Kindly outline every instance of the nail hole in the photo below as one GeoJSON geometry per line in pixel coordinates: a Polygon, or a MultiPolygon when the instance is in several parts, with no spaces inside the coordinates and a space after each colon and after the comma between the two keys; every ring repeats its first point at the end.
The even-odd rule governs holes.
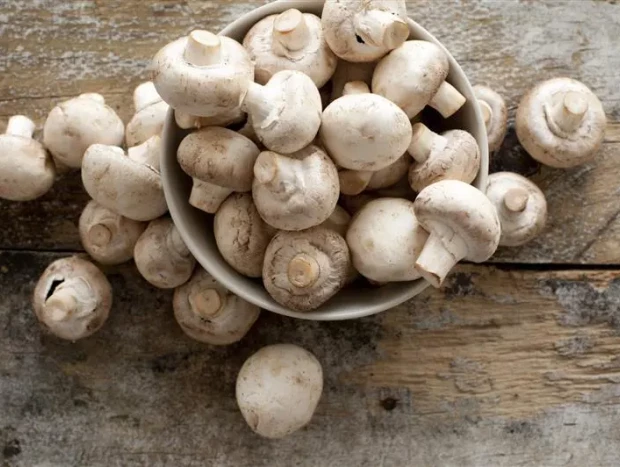
{"type": "Polygon", "coordinates": [[[46,295],[45,300],[49,299],[54,293],[57,288],[63,283],[66,281],[63,279],[56,279],[58,280],[53,280],[49,289],[46,295]]]}
{"type": "Polygon", "coordinates": [[[357,42],[361,44],[365,44],[365,42],[362,37],[356,34],[356,38],[357,42]]]}

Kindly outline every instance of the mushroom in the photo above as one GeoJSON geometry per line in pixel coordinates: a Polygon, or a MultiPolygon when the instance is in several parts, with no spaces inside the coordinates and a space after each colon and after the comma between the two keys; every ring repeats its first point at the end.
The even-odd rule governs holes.
{"type": "Polygon", "coordinates": [[[453,267],[463,259],[478,263],[485,261],[490,258],[497,249],[501,233],[499,218],[494,205],[483,193],[467,183],[455,180],[443,180],[429,186],[420,192],[414,203],[414,211],[419,223],[430,235],[415,264],[416,268],[425,279],[435,287],[439,287],[453,267]]]}
{"type": "Polygon", "coordinates": [[[275,439],[282,438],[300,429],[309,423],[315,411],[322,393],[323,385],[323,374],[321,365],[314,355],[298,346],[290,344],[277,344],[264,347],[250,357],[243,365],[237,377],[236,386],[236,400],[243,417],[253,431],[263,437],[275,439]]]}
{"type": "Polygon", "coordinates": [[[371,62],[377,60],[406,41],[410,33],[407,18],[406,4],[404,0],[326,0],[322,11],[322,22],[326,40],[332,50],[339,58],[352,62],[371,62]]]}
{"type": "Polygon", "coordinates": [[[393,163],[405,153],[411,141],[412,129],[406,114],[395,104],[380,96],[369,93],[368,87],[362,82],[352,82],[345,85],[344,96],[331,103],[324,111],[320,134],[321,141],[334,161],[343,168],[361,171],[377,171],[386,167],[393,163]]]}
{"type": "Polygon", "coordinates": [[[257,136],[249,117],[244,124],[237,132],[242,135],[249,139],[260,148],[262,144],[257,136]]]}
{"type": "Polygon", "coordinates": [[[176,288],[188,281],[192,275],[196,262],[180,235],[177,229],[170,218],[162,217],[151,222],[139,238],[134,249],[134,260],[138,270],[144,279],[156,287],[164,289],[176,288]]]}
{"type": "Polygon", "coordinates": [[[254,78],[254,67],[246,50],[237,42],[225,36],[217,36],[207,31],[194,30],[190,34],[166,45],[155,55],[152,66],[154,71],[153,81],[158,92],[167,103],[177,111],[201,117],[215,117],[235,111],[240,105],[243,98],[254,78]]]}
{"type": "Polygon", "coordinates": [[[245,113],[239,108],[235,108],[235,109],[213,117],[201,117],[192,115],[178,111],[174,111],[175,121],[178,127],[182,129],[191,130],[198,129],[210,126],[226,126],[242,122],[245,117],[245,113]]]}
{"type": "Polygon", "coordinates": [[[331,298],[345,285],[351,264],[349,250],[343,237],[333,230],[322,227],[316,227],[298,232],[279,231],[273,238],[266,250],[263,269],[263,283],[267,291],[276,302],[293,310],[302,312],[314,310],[331,298]]]}
{"type": "Polygon", "coordinates": [[[349,214],[353,216],[362,209],[365,205],[379,197],[375,194],[367,193],[361,193],[358,195],[340,195],[340,203],[343,207],[349,214]]]}
{"type": "Polygon", "coordinates": [[[82,180],[87,193],[98,203],[122,216],[138,221],[148,221],[163,215],[167,210],[159,169],[159,160],[161,148],[161,140],[159,136],[153,136],[144,143],[138,146],[128,149],[127,154],[119,147],[96,144],[89,147],[85,154],[82,169],[82,180]]]}
{"type": "Polygon", "coordinates": [[[372,178],[373,172],[369,171],[363,171],[343,169],[338,171],[340,191],[343,195],[357,195],[364,191],[372,178]]]}
{"type": "Polygon", "coordinates": [[[372,176],[365,190],[380,190],[389,188],[395,185],[407,175],[411,163],[411,159],[407,153],[405,153],[397,160],[388,166],[378,171],[372,173],[372,176]]]}
{"type": "Polygon", "coordinates": [[[364,83],[369,87],[371,86],[373,73],[376,66],[376,62],[370,62],[358,63],[348,62],[344,60],[339,60],[336,70],[331,81],[332,85],[331,102],[343,96],[344,88],[347,83],[360,81],[364,83]]]}
{"type": "Polygon", "coordinates": [[[254,166],[253,199],[260,216],[270,225],[280,230],[302,230],[321,224],[331,215],[337,203],[339,192],[339,186],[337,170],[333,163],[325,153],[316,146],[311,145],[288,156],[269,151],[261,152],[254,166]]]}
{"type": "Polygon", "coordinates": [[[33,307],[38,320],[53,334],[63,339],[74,341],[90,336],[101,328],[107,319],[112,305],[112,289],[105,275],[92,263],[75,256],[56,260],[48,266],[39,279],[34,291],[33,302],[33,307]]]}
{"type": "Polygon", "coordinates": [[[501,146],[507,133],[507,115],[508,113],[506,104],[502,96],[489,87],[477,85],[473,87],[475,96],[478,100],[482,112],[486,127],[488,140],[489,152],[496,152],[501,146]]]}
{"type": "Polygon", "coordinates": [[[285,70],[275,73],[266,85],[262,86],[256,83],[251,84],[242,105],[242,109],[248,113],[257,136],[267,149],[284,154],[288,154],[298,151],[307,146],[314,140],[321,124],[322,105],[320,93],[312,80],[302,72],[285,70]]]}
{"type": "Polygon", "coordinates": [[[459,180],[466,183],[471,183],[476,177],[480,168],[481,161],[479,148],[475,139],[472,135],[462,130],[449,130],[440,135],[435,133],[422,123],[418,123],[413,126],[413,136],[409,150],[410,155],[414,158],[415,163],[411,165],[409,172],[409,181],[412,189],[418,193],[426,187],[441,180],[459,180]]]}
{"type": "Polygon", "coordinates": [[[375,69],[372,82],[372,91],[392,101],[405,111],[410,119],[414,117],[428,105],[435,109],[445,118],[452,116],[465,104],[466,99],[459,91],[446,81],[449,70],[449,63],[447,55],[441,47],[430,42],[418,40],[406,42],[381,60],[375,69]]]}
{"type": "Polygon", "coordinates": [[[259,316],[260,308],[238,297],[227,290],[202,268],[198,268],[189,281],[175,289],[173,300],[174,315],[182,330],[191,338],[210,345],[229,345],[241,340],[247,333],[259,316]]]}
{"type": "Polygon", "coordinates": [[[87,93],[66,101],[53,108],[45,122],[43,132],[43,142],[56,161],[65,166],[72,168],[80,168],[84,154],[89,147],[94,144],[100,144],[114,146],[122,146],[124,135],[124,124],[112,108],[106,105],[103,96],[93,93],[87,93]]]}
{"type": "Polygon", "coordinates": [[[556,78],[541,83],[527,93],[519,105],[516,118],[516,133],[521,144],[532,157],[541,163],[556,168],[570,168],[587,162],[594,158],[604,139],[606,124],[606,117],[601,103],[588,87],[578,81],[568,78],[556,78]]]}
{"type": "Polygon", "coordinates": [[[129,219],[114,212],[94,201],[90,201],[83,210],[79,220],[79,233],[82,244],[87,253],[99,263],[107,265],[115,265],[128,261],[133,258],[133,253],[136,242],[147,226],[146,222],[141,222],[129,219]]]}
{"type": "Polygon", "coordinates": [[[259,214],[253,202],[251,194],[247,193],[238,193],[229,197],[219,208],[214,218],[213,230],[217,246],[224,259],[238,272],[249,277],[261,277],[265,252],[269,243],[276,232],[274,228],[265,223],[259,214]]]}
{"type": "Polygon", "coordinates": [[[177,159],[182,169],[194,179],[193,186],[189,201],[191,205],[208,213],[215,213],[223,201],[233,192],[248,192],[252,189],[253,171],[254,164],[260,152],[258,148],[251,140],[236,132],[225,128],[215,127],[206,127],[185,137],[180,144],[177,151],[177,159]]]}
{"type": "Polygon", "coordinates": [[[486,195],[496,207],[501,225],[501,237],[498,245],[505,246],[519,246],[528,242],[540,234],[545,226],[547,214],[547,204],[544,194],[533,182],[518,174],[507,172],[499,172],[490,175],[486,195]]]}
{"type": "Polygon", "coordinates": [[[415,269],[415,263],[424,245],[428,238],[428,234],[419,223],[414,213],[414,203],[403,199],[393,198],[382,198],[367,203],[355,216],[346,234],[346,240],[351,252],[352,261],[356,270],[370,280],[381,283],[399,281],[408,281],[419,279],[422,275],[415,269]]]}
{"type": "Polygon", "coordinates": [[[334,231],[340,235],[344,238],[348,229],[349,225],[351,221],[351,215],[342,207],[337,205],[332,213],[329,218],[320,225],[320,226],[334,231]]]}
{"type": "Polygon", "coordinates": [[[260,84],[266,84],[276,72],[287,70],[294,70],[302,72],[309,76],[318,88],[324,86],[330,79],[334,73],[337,63],[337,58],[327,44],[325,40],[320,18],[312,14],[302,13],[296,9],[289,9],[280,14],[267,16],[258,22],[252,27],[243,40],[243,44],[255,64],[255,80],[260,84]]]}
{"type": "Polygon", "coordinates": [[[5,133],[0,136],[0,198],[16,201],[29,201],[40,197],[50,190],[54,182],[56,173],[54,165],[43,146],[32,138],[35,127],[34,122],[25,116],[18,115],[10,118],[5,133]]]}
{"type": "Polygon", "coordinates": [[[169,108],[168,104],[162,100],[154,86],[153,82],[149,81],[141,84],[134,89],[133,100],[136,113],[127,125],[125,132],[125,138],[128,147],[137,146],[145,142],[153,136],[161,134],[169,108]]]}

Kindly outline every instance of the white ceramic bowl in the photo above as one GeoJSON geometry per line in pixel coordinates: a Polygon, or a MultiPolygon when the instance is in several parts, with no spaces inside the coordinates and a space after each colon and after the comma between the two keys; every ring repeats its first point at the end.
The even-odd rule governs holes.
{"type": "MultiPolygon", "coordinates": [[[[267,310],[291,317],[313,320],[342,320],[362,317],[378,313],[397,306],[420,293],[430,285],[422,279],[410,282],[392,283],[380,288],[348,288],[343,290],[317,310],[303,313],[290,310],[276,303],[264,289],[260,280],[250,279],[240,274],[227,264],[218,251],[212,231],[213,217],[194,208],[188,202],[192,181],[180,168],[176,156],[178,145],[186,133],[177,127],[171,110],[168,116],[163,135],[164,148],[162,152],[161,169],[165,193],[171,216],[187,246],[200,264],[221,283],[235,294],[267,310]]],[[[456,61],[434,36],[410,19],[411,39],[420,39],[435,43],[445,49],[450,61],[450,71],[448,79],[467,99],[465,106],[454,116],[445,122],[446,128],[461,128],[471,133],[477,141],[481,151],[481,169],[473,185],[484,191],[487,184],[489,159],[485,126],[468,79],[456,61]]],[[[321,16],[322,0],[280,0],[255,9],[242,16],[225,28],[221,33],[241,42],[249,29],[263,17],[294,8],[321,16]]]]}

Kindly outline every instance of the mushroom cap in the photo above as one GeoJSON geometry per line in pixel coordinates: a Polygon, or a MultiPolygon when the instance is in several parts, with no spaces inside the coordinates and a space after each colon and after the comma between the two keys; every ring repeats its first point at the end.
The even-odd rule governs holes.
{"type": "Polygon", "coordinates": [[[449,130],[440,135],[447,139],[447,145],[443,148],[434,145],[428,158],[423,163],[413,162],[409,171],[409,183],[414,191],[419,192],[431,184],[444,180],[458,180],[470,184],[476,177],[479,171],[481,162],[479,147],[474,137],[470,134],[462,130],[449,130]]]}
{"type": "Polygon", "coordinates": [[[43,142],[45,146],[55,159],[64,165],[73,168],[80,168],[86,150],[93,144],[99,144],[115,146],[122,146],[124,135],[124,124],[112,108],[106,105],[100,95],[85,94],[58,104],[49,114],[45,122],[43,132],[43,142]]]}
{"type": "Polygon", "coordinates": [[[296,50],[290,50],[279,41],[274,29],[276,20],[283,15],[287,15],[291,10],[280,14],[272,15],[264,18],[253,26],[244,38],[243,44],[255,65],[255,81],[260,84],[266,84],[275,73],[284,70],[295,70],[307,74],[319,88],[325,85],[333,75],[337,64],[337,58],[325,41],[320,17],[307,13],[300,14],[305,22],[307,43],[302,47],[296,50]]]}
{"type": "Polygon", "coordinates": [[[516,132],[520,143],[532,157],[543,164],[557,168],[569,168],[585,163],[593,158],[601,146],[604,138],[606,125],[606,116],[601,102],[589,88],[580,82],[569,78],[555,78],[538,84],[525,95],[519,105],[516,117],[516,132]],[[556,126],[552,128],[549,123],[549,116],[553,106],[559,104],[569,92],[576,93],[582,96],[587,102],[587,109],[580,124],[576,130],[570,133],[564,132],[556,126]]]}
{"type": "Polygon", "coordinates": [[[133,253],[136,242],[148,225],[144,222],[140,222],[126,218],[91,200],[84,209],[79,220],[79,232],[82,244],[87,253],[96,261],[102,264],[111,265],[121,264],[133,258],[133,253]]]}
{"type": "Polygon", "coordinates": [[[177,151],[177,157],[182,169],[189,175],[200,180],[241,192],[251,191],[252,185],[254,164],[260,152],[258,148],[251,140],[240,134],[229,129],[217,127],[207,127],[189,134],[181,142],[177,151]]]}
{"type": "Polygon", "coordinates": [[[242,415],[252,430],[261,436],[275,439],[284,437],[298,430],[310,422],[321,396],[323,388],[323,373],[321,365],[314,355],[300,347],[290,344],[277,344],[262,348],[254,354],[243,364],[236,381],[236,400],[242,415]]]}
{"type": "Polygon", "coordinates": [[[230,111],[225,112],[213,117],[199,117],[176,111],[174,113],[176,123],[179,128],[193,130],[211,126],[220,126],[224,127],[242,122],[246,118],[246,114],[239,108],[235,108],[230,111]]]}
{"type": "Polygon", "coordinates": [[[501,147],[507,132],[507,126],[508,112],[506,104],[502,96],[492,89],[486,86],[477,85],[472,88],[477,99],[487,103],[491,110],[490,120],[487,124],[487,133],[489,149],[490,153],[496,151],[501,147]]]}
{"type": "Polygon", "coordinates": [[[490,175],[486,195],[496,207],[501,225],[501,236],[499,244],[503,246],[519,246],[528,242],[540,234],[545,226],[547,215],[547,204],[544,194],[533,182],[518,174],[507,172],[499,172],[490,175]]]}
{"type": "Polygon", "coordinates": [[[188,282],[175,289],[173,300],[174,315],[182,330],[190,337],[198,341],[212,345],[229,345],[239,341],[244,337],[260,315],[260,308],[236,296],[226,289],[202,268],[198,268],[188,282]]]}
{"type": "Polygon", "coordinates": [[[256,161],[254,171],[255,175],[252,192],[255,205],[262,219],[275,228],[283,230],[302,230],[321,224],[332,214],[337,203],[340,189],[337,169],[329,157],[318,147],[311,145],[295,153],[288,155],[282,155],[268,151],[262,152],[256,161]]]}
{"type": "Polygon", "coordinates": [[[437,44],[420,40],[413,40],[406,42],[383,58],[376,66],[372,81],[372,92],[382,96],[398,105],[407,115],[410,119],[416,116],[433,98],[448,75],[449,69],[449,63],[447,55],[437,44]]]}
{"type": "Polygon", "coordinates": [[[315,227],[304,231],[294,232],[280,231],[274,236],[266,250],[263,269],[263,282],[266,289],[273,299],[284,306],[297,311],[309,311],[314,310],[331,298],[345,285],[351,264],[349,250],[343,237],[335,231],[321,227],[315,227]]]}
{"type": "Polygon", "coordinates": [[[95,265],[90,262],[75,256],[57,260],[50,264],[40,277],[34,290],[33,307],[38,320],[52,333],[61,338],[74,341],[91,335],[101,328],[107,319],[112,305],[112,289],[106,277],[95,265]],[[57,314],[58,310],[50,300],[69,293],[79,304],[74,311],[61,316],[57,314]]]}
{"type": "Polygon", "coordinates": [[[431,234],[438,232],[450,232],[464,241],[467,247],[467,252],[464,259],[474,262],[483,262],[490,258],[497,249],[501,233],[500,222],[495,207],[483,193],[467,183],[455,180],[442,180],[427,187],[419,193],[414,203],[415,214],[422,227],[431,234]]]}
{"type": "Polygon", "coordinates": [[[343,96],[330,104],[324,111],[320,134],[321,140],[330,155],[338,165],[348,169],[375,171],[382,169],[393,163],[405,153],[411,141],[412,131],[410,122],[407,116],[398,106],[381,96],[370,94],[353,94],[343,96]]]}
{"type": "Polygon", "coordinates": [[[333,212],[327,220],[323,222],[320,226],[334,231],[336,232],[344,238],[349,227],[352,218],[350,214],[342,207],[337,205],[333,212]]]}
{"type": "Polygon", "coordinates": [[[151,222],[139,238],[134,249],[134,260],[140,274],[150,283],[156,287],[164,289],[179,287],[190,279],[196,263],[171,219],[167,217],[162,217],[151,222]]]}
{"type": "MultiPolygon", "coordinates": [[[[85,154],[82,166],[82,181],[87,192],[95,201],[113,211],[127,218],[139,221],[148,221],[156,218],[166,213],[167,209],[159,170],[151,165],[132,159],[119,147],[96,144],[89,147],[85,154]]],[[[158,142],[152,150],[160,150],[158,142]]]]}
{"type": "Polygon", "coordinates": [[[367,193],[364,192],[357,195],[341,195],[339,201],[342,206],[350,215],[354,216],[358,212],[368,203],[378,198],[377,194],[367,193]]]}
{"type": "Polygon", "coordinates": [[[254,79],[254,67],[246,50],[234,40],[224,36],[219,36],[219,63],[203,66],[189,64],[185,57],[185,52],[189,39],[188,35],[168,44],[158,51],[153,60],[153,81],[158,92],[167,103],[176,110],[197,116],[212,117],[232,110],[240,105],[249,85],[254,79]]]}
{"type": "Polygon", "coordinates": [[[161,134],[166,118],[170,106],[165,101],[159,101],[148,106],[140,110],[135,114],[127,125],[125,133],[126,142],[128,147],[136,146],[145,142],[153,136],[161,134]]]}
{"type": "Polygon", "coordinates": [[[407,176],[408,171],[411,164],[411,157],[406,153],[405,153],[393,163],[382,169],[373,173],[369,183],[366,188],[368,191],[385,189],[391,187],[407,176]]]}
{"type": "Polygon", "coordinates": [[[274,228],[265,223],[259,214],[253,202],[251,194],[232,194],[220,207],[215,215],[213,231],[218,249],[224,258],[236,271],[249,277],[261,277],[262,273],[265,251],[269,243],[276,232],[274,228]]]}
{"type": "Polygon", "coordinates": [[[391,50],[403,43],[408,37],[410,33],[407,21],[407,13],[405,0],[326,0],[322,12],[322,21],[325,38],[331,49],[339,58],[352,62],[370,62],[378,60],[391,50]],[[392,22],[390,26],[384,25],[384,29],[375,29],[379,24],[368,23],[369,13],[376,13],[392,22]]]}
{"type": "Polygon", "coordinates": [[[422,276],[415,268],[415,263],[428,237],[428,233],[421,227],[414,212],[414,203],[403,199],[395,198],[381,198],[368,203],[355,215],[347,232],[346,239],[350,249],[354,267],[366,278],[379,282],[408,281],[418,279],[422,276]]]}
{"type": "Polygon", "coordinates": [[[372,62],[356,63],[343,60],[339,60],[334,74],[331,81],[332,83],[331,102],[343,96],[344,87],[347,83],[360,81],[367,84],[370,89],[372,81],[372,77],[376,66],[376,62],[372,62]]]}

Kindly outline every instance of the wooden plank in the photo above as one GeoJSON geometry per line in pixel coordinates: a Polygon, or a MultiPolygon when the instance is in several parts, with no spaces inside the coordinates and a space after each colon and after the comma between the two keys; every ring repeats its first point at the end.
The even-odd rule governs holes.
{"type": "Polygon", "coordinates": [[[202,466],[431,466],[615,466],[620,455],[620,375],[617,356],[620,351],[620,271],[509,271],[485,267],[461,267],[443,291],[431,291],[383,315],[349,322],[319,323],[288,319],[265,312],[243,342],[227,348],[213,348],[185,338],[171,314],[171,292],[152,289],[127,265],[107,271],[116,295],[110,321],[93,337],[73,344],[43,334],[28,303],[38,275],[59,254],[5,253],[0,254],[0,361],[0,458],[5,466],[128,466],[147,465],[202,466]],[[244,359],[260,347],[275,342],[295,342],[313,351],[324,366],[325,390],[313,422],[298,434],[278,442],[266,441],[252,434],[237,410],[234,397],[235,377],[244,359]]]}

